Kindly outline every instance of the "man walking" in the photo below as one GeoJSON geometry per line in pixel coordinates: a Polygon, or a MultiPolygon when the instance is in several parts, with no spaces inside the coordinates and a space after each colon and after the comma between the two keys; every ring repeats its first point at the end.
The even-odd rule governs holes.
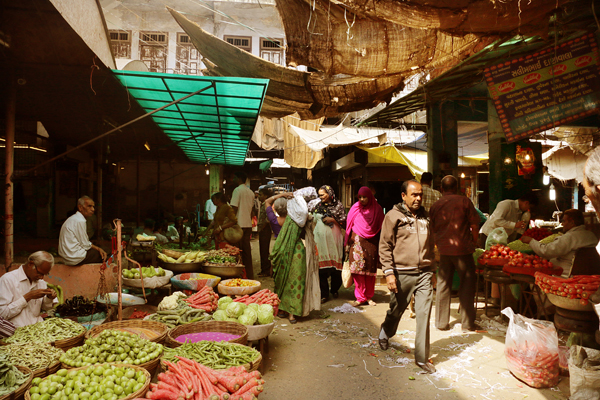
{"type": "Polygon", "coordinates": [[[252,258],[251,247],[252,221],[252,212],[254,205],[255,193],[246,185],[247,175],[243,172],[239,171],[234,173],[233,182],[236,187],[233,192],[230,204],[236,214],[238,225],[243,229],[243,236],[240,243],[243,263],[245,267],[246,278],[250,279],[254,278],[252,258]]]}
{"type": "Polygon", "coordinates": [[[430,226],[434,241],[440,254],[440,261],[437,284],[435,325],[438,330],[449,330],[449,325],[451,290],[455,269],[460,277],[459,299],[461,310],[461,322],[463,330],[477,330],[475,322],[476,314],[474,303],[474,298],[476,291],[476,273],[473,255],[477,244],[479,227],[479,217],[471,200],[464,196],[458,195],[458,181],[454,176],[448,175],[442,179],[442,188],[443,196],[430,207],[430,226]]]}
{"type": "Polygon", "coordinates": [[[403,182],[402,189],[402,203],[397,204],[386,214],[381,231],[379,254],[382,267],[391,296],[389,308],[379,334],[379,344],[382,350],[388,350],[390,338],[395,335],[400,320],[409,303],[411,296],[415,294],[416,321],[415,363],[427,373],[435,373],[435,368],[429,360],[430,346],[430,334],[429,321],[431,312],[433,291],[431,282],[434,260],[433,241],[430,236],[429,221],[427,214],[421,205],[423,194],[421,184],[413,180],[403,182]]]}

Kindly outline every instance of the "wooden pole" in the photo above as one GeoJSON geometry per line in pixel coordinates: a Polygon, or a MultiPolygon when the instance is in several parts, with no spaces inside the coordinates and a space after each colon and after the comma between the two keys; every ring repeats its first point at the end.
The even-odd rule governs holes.
{"type": "Polygon", "coordinates": [[[102,234],[103,202],[103,191],[102,187],[103,183],[102,158],[102,148],[101,145],[98,152],[97,173],[97,198],[96,205],[97,225],[97,229],[96,234],[98,239],[102,239],[102,234]]]}
{"type": "Polygon", "coordinates": [[[136,195],[137,217],[137,227],[141,226],[141,219],[140,208],[141,204],[140,193],[140,155],[138,150],[136,169],[136,195]]]}
{"type": "Polygon", "coordinates": [[[118,248],[117,257],[117,261],[118,269],[117,273],[118,277],[118,320],[121,321],[122,319],[122,252],[123,248],[122,247],[121,224],[121,220],[117,218],[116,222],[117,234],[117,250],[118,248]]]}
{"type": "Polygon", "coordinates": [[[9,74],[9,92],[7,97],[6,116],[6,131],[5,164],[5,258],[5,271],[9,270],[13,260],[14,248],[14,227],[13,198],[14,188],[12,178],[14,167],[14,149],[15,131],[16,109],[16,85],[13,73],[9,74]]]}

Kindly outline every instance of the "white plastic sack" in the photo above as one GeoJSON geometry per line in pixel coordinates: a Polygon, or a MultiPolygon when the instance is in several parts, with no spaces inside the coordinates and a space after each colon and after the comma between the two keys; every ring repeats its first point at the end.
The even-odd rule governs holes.
{"type": "Polygon", "coordinates": [[[305,226],[308,216],[308,207],[306,202],[301,195],[296,196],[287,202],[287,206],[288,216],[302,228],[305,226]]]}
{"type": "Polygon", "coordinates": [[[600,351],[575,345],[570,348],[569,366],[570,386],[571,395],[569,400],[600,400],[600,351]]]}
{"type": "Polygon", "coordinates": [[[492,230],[488,236],[485,245],[485,250],[489,250],[493,245],[498,243],[502,244],[507,245],[508,241],[508,235],[505,229],[501,227],[492,230]]]}
{"type": "Polygon", "coordinates": [[[505,342],[505,355],[508,368],[513,375],[530,386],[536,388],[554,387],[558,384],[559,376],[559,360],[558,339],[556,329],[552,322],[527,318],[518,314],[514,314],[512,308],[508,307],[500,311],[510,319],[505,342]]]}

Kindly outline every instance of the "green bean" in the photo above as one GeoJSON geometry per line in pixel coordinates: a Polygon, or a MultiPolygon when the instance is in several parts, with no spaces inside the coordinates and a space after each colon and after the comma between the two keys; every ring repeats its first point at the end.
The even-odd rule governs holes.
{"type": "Polygon", "coordinates": [[[28,343],[26,344],[13,344],[4,346],[0,346],[0,354],[8,354],[9,360],[12,364],[25,366],[34,371],[38,369],[45,368],[58,361],[61,355],[64,354],[63,350],[52,346],[49,346],[45,343],[28,343]]]}
{"type": "Polygon", "coordinates": [[[181,346],[174,349],[165,349],[163,359],[177,363],[177,356],[185,357],[196,361],[208,367],[215,369],[222,369],[245,364],[256,360],[259,356],[258,351],[249,347],[223,342],[200,341],[196,343],[186,343],[181,346]]]}
{"type": "Polygon", "coordinates": [[[46,343],[64,339],[68,339],[85,332],[85,328],[81,325],[68,319],[56,318],[49,318],[49,319],[30,325],[17,328],[14,334],[4,341],[10,344],[35,343],[46,343]]]}

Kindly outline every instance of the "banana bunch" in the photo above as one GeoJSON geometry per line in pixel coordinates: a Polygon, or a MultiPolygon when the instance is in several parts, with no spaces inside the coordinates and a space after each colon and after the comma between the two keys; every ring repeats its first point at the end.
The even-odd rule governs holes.
{"type": "Polygon", "coordinates": [[[3,352],[0,356],[0,397],[13,392],[27,380],[30,374],[25,374],[9,363],[9,355],[3,352]]]}
{"type": "Polygon", "coordinates": [[[207,252],[200,250],[196,251],[191,251],[187,252],[182,255],[177,259],[166,255],[158,251],[158,258],[163,261],[167,263],[194,263],[203,262],[207,256],[207,252]]]}
{"type": "Polygon", "coordinates": [[[63,304],[64,302],[64,293],[60,285],[57,285],[47,284],[48,289],[52,289],[56,292],[57,296],[58,304],[63,304]]]}

